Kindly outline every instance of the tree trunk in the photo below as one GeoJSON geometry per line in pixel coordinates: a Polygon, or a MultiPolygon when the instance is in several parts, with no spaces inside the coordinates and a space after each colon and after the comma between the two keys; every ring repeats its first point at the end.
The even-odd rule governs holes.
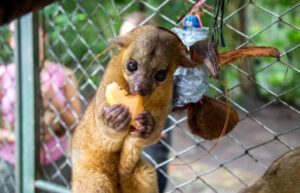
{"type": "MultiPolygon", "coordinates": [[[[239,73],[239,78],[241,82],[241,90],[243,91],[244,97],[243,95],[244,102],[244,106],[249,110],[253,109],[256,105],[255,104],[257,100],[257,96],[256,87],[254,83],[250,78],[254,79],[255,81],[255,76],[250,77],[243,74],[244,73],[239,73]]],[[[249,23],[248,12],[247,6],[238,12],[238,18],[239,18],[237,22],[236,29],[245,34],[248,34],[248,27],[249,23]]],[[[239,68],[243,71],[248,74],[252,74],[253,72],[253,65],[252,65],[246,60],[244,60],[240,62],[240,64],[239,68]]],[[[236,36],[235,39],[236,39],[236,43],[239,45],[245,42],[245,38],[241,36],[236,36]]],[[[242,6],[246,2],[242,1],[231,1],[233,2],[231,3],[236,2],[236,9],[242,6]]]]}

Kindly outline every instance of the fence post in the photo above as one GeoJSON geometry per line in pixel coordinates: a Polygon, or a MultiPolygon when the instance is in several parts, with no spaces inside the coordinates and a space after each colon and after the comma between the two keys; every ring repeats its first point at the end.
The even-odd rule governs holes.
{"type": "Polygon", "coordinates": [[[16,113],[17,121],[16,130],[17,134],[16,147],[16,155],[17,159],[16,166],[16,184],[17,182],[16,191],[18,193],[35,193],[36,167],[38,164],[39,150],[38,145],[39,137],[38,133],[39,127],[39,114],[38,109],[39,103],[38,98],[39,88],[38,47],[38,28],[37,15],[31,13],[24,16],[19,20],[17,22],[16,39],[17,45],[16,52],[17,74],[17,115],[16,113]]]}

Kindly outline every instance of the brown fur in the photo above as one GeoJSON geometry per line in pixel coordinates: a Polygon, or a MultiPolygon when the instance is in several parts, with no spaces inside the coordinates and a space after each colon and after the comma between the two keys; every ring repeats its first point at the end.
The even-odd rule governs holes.
{"type": "Polygon", "coordinates": [[[271,164],[269,168],[265,173],[255,184],[248,188],[243,189],[240,193],[300,193],[300,148],[287,152],[271,164]]]}
{"type": "Polygon", "coordinates": [[[98,89],[95,97],[91,102],[74,134],[72,145],[73,179],[72,189],[74,193],[157,193],[158,189],[156,179],[156,174],[154,168],[140,159],[140,153],[144,147],[154,143],[159,139],[161,132],[168,114],[170,100],[172,96],[173,80],[173,74],[178,65],[190,65],[191,61],[185,56],[186,53],[180,40],[173,34],[167,30],[152,26],[145,26],[136,29],[128,34],[112,41],[112,42],[121,46],[121,50],[109,63],[102,81],[98,89]],[[152,81],[150,71],[157,68],[167,68],[168,72],[167,79],[163,82],[154,84],[153,89],[151,94],[144,96],[144,108],[151,114],[154,119],[155,123],[153,130],[149,137],[144,138],[132,136],[128,128],[123,131],[117,131],[110,128],[105,124],[103,116],[103,108],[106,104],[105,97],[105,92],[106,86],[112,82],[116,82],[123,88],[132,94],[132,88],[139,81],[152,81]],[[132,58],[139,62],[140,66],[143,70],[136,77],[132,77],[127,74],[125,67],[130,58],[132,58]]]}

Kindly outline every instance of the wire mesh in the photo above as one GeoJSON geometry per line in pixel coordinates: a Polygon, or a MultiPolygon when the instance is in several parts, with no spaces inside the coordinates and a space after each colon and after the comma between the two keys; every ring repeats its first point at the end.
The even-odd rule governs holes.
{"type": "MultiPolygon", "coordinates": [[[[227,94],[224,94],[224,86],[219,81],[211,80],[208,95],[221,100],[227,99],[235,109],[239,112],[240,120],[237,126],[232,132],[225,136],[214,150],[208,154],[209,149],[214,145],[216,141],[208,141],[193,135],[188,129],[186,113],[171,113],[159,144],[146,150],[143,154],[144,158],[154,165],[159,175],[159,179],[162,187],[167,182],[164,192],[179,192],[183,193],[206,192],[235,192],[252,184],[256,181],[274,160],[286,151],[299,147],[300,123],[299,79],[300,67],[297,61],[299,57],[300,35],[300,21],[296,16],[299,11],[299,3],[292,1],[288,3],[275,3],[269,0],[259,1],[250,0],[238,2],[228,1],[224,19],[224,33],[227,49],[232,49],[252,45],[260,45],[277,47],[281,52],[280,59],[262,58],[233,63],[222,70],[221,79],[226,84],[227,94]]],[[[72,131],[78,123],[84,111],[95,92],[105,70],[106,65],[113,53],[112,51],[94,60],[100,52],[108,46],[108,39],[115,37],[119,34],[120,27],[128,15],[138,11],[144,12],[146,16],[141,25],[151,21],[169,29],[177,25],[177,19],[195,2],[191,0],[168,0],[160,1],[156,0],[88,1],[69,0],[58,2],[46,7],[43,11],[43,41],[45,45],[45,60],[41,72],[52,64],[63,71],[61,77],[57,71],[48,74],[48,79],[42,80],[42,96],[44,101],[43,110],[44,119],[41,125],[41,146],[44,162],[40,168],[44,180],[70,188],[71,163],[68,157],[68,144],[72,135],[72,131]],[[63,77],[58,87],[48,85],[47,81],[52,83],[63,77]],[[52,94],[62,95],[62,102],[51,98],[52,94]],[[66,89],[72,90],[71,94],[66,98],[66,89]],[[50,95],[45,91],[51,90],[50,95]],[[81,103],[81,110],[77,106],[81,103]]],[[[2,64],[11,62],[12,56],[12,50],[9,46],[5,31],[0,31],[0,38],[1,44],[10,54],[1,55],[0,59],[2,64]]],[[[5,171],[10,171],[9,180],[0,176],[0,186],[6,188],[3,192],[12,192],[7,189],[8,184],[14,184],[12,168],[4,166],[5,171]]],[[[205,14],[202,19],[205,26],[210,27],[212,23],[213,10],[205,10],[205,14]]],[[[207,0],[207,4],[214,5],[214,1],[207,0]]],[[[1,159],[1,163],[6,163],[1,159]]]]}

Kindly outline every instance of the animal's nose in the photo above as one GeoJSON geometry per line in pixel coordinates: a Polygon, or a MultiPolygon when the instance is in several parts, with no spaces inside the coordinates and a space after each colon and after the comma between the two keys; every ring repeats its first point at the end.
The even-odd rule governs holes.
{"type": "Polygon", "coordinates": [[[135,85],[133,90],[133,94],[137,94],[142,96],[146,96],[152,93],[151,85],[143,83],[139,84],[137,84],[135,85]]]}

